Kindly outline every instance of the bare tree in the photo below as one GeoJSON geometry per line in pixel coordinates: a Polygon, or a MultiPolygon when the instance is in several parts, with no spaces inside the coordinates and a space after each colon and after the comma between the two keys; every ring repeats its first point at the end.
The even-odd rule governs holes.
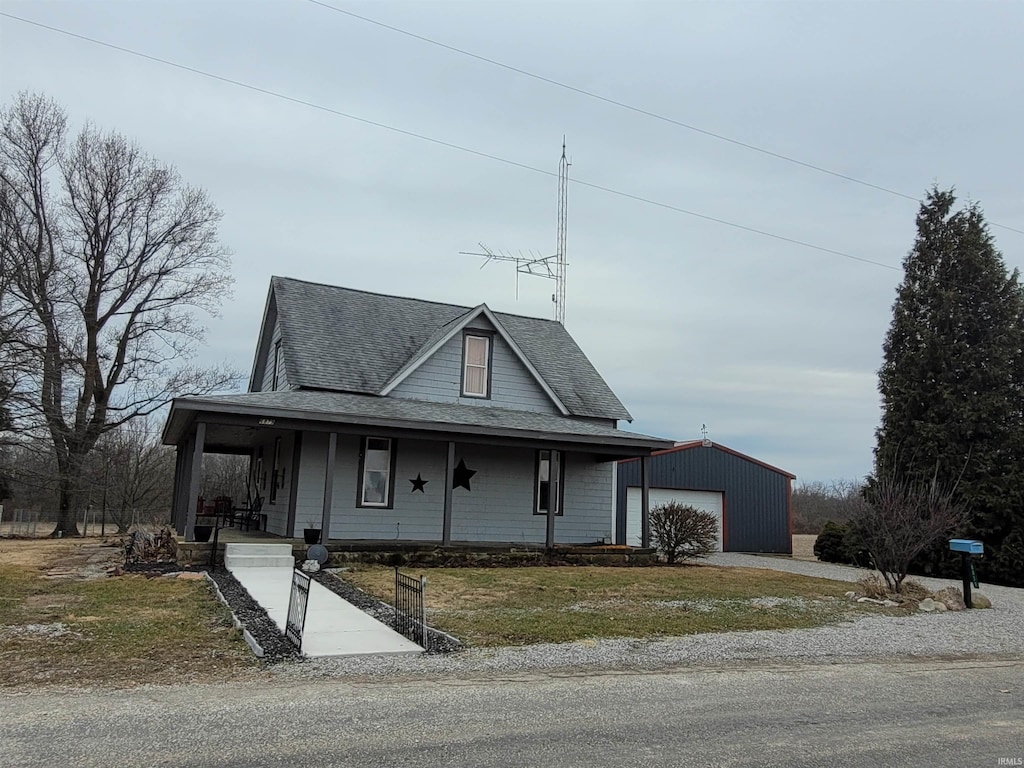
{"type": "Polygon", "coordinates": [[[853,480],[834,480],[827,483],[815,482],[801,484],[794,489],[792,495],[793,523],[794,534],[818,534],[828,522],[842,523],[851,519],[858,509],[858,504],[863,492],[863,483],[853,480]]]}
{"type": "Polygon", "coordinates": [[[238,505],[247,502],[249,493],[247,487],[249,472],[249,456],[226,454],[209,454],[204,456],[203,465],[203,474],[201,488],[204,497],[212,499],[218,496],[227,496],[236,501],[238,505]]]}
{"type": "Polygon", "coordinates": [[[94,509],[100,508],[116,526],[119,533],[127,531],[140,514],[148,520],[169,514],[175,461],[174,450],[161,444],[159,427],[149,419],[140,418],[107,433],[99,440],[87,463],[86,470],[90,501],[94,509]]]}
{"type": "Polygon", "coordinates": [[[59,520],[53,534],[77,534],[76,514],[82,503],[84,462],[103,434],[165,405],[173,396],[205,393],[231,385],[236,375],[226,369],[202,370],[188,363],[205,331],[196,320],[197,310],[215,314],[230,288],[229,259],[216,238],[220,213],[202,191],[185,185],[174,169],[151,158],[123,137],[88,126],[69,140],[66,115],[58,105],[42,96],[22,93],[0,115],[0,227],[4,266],[10,273],[2,303],[21,319],[20,343],[4,354],[17,354],[27,375],[16,383],[15,396],[21,407],[13,416],[24,429],[44,430],[52,441],[59,479],[59,520]]]}
{"type": "Polygon", "coordinates": [[[713,514],[690,506],[672,502],[654,507],[649,516],[652,537],[669,564],[673,564],[681,559],[705,557],[713,553],[716,549],[718,530],[717,520],[713,514]]]}
{"type": "Polygon", "coordinates": [[[969,517],[967,508],[957,500],[953,488],[942,487],[937,477],[922,485],[915,485],[908,481],[894,478],[891,474],[883,473],[869,484],[866,495],[852,521],[855,533],[868,551],[876,569],[880,572],[890,590],[900,592],[912,562],[918,555],[965,523],[969,517]]]}

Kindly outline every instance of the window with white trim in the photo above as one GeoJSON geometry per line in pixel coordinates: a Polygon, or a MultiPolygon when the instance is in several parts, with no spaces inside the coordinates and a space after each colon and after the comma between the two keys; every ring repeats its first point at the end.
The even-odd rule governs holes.
{"type": "Polygon", "coordinates": [[[365,437],[363,446],[361,466],[361,482],[359,500],[359,506],[370,507],[391,508],[393,501],[392,486],[394,466],[394,441],[389,438],[365,437]]]}
{"type": "Polygon", "coordinates": [[[462,392],[464,396],[486,398],[490,396],[490,373],[489,366],[491,337],[484,335],[477,335],[465,334],[464,339],[464,350],[463,359],[464,363],[462,392]]]}
{"type": "Polygon", "coordinates": [[[537,454],[535,495],[535,505],[534,514],[548,514],[549,510],[556,515],[562,515],[564,470],[564,455],[561,451],[539,450],[537,454]]]}

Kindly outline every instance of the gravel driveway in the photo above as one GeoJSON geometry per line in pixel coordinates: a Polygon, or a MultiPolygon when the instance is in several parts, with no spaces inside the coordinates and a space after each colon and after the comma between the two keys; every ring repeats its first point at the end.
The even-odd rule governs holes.
{"type": "MultiPolygon", "coordinates": [[[[566,670],[655,670],[669,667],[750,661],[778,663],[949,657],[981,657],[1024,658],[1024,590],[982,585],[981,591],[993,601],[994,609],[900,616],[866,616],[838,625],[796,630],[717,633],[665,639],[613,639],[504,648],[472,649],[454,654],[431,656],[367,657],[308,660],[275,665],[275,673],[285,676],[340,675],[362,677],[396,676],[431,677],[566,670]]],[[[714,565],[764,568],[854,582],[868,571],[849,567],[772,557],[727,553],[713,556],[710,561],[714,565]]],[[[956,583],[938,579],[920,579],[931,588],[956,583]]]]}

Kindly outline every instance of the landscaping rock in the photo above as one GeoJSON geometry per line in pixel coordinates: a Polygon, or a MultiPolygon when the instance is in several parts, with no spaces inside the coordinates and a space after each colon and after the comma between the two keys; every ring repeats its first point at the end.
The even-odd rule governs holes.
{"type": "Polygon", "coordinates": [[[311,573],[317,573],[320,569],[320,565],[319,561],[315,560],[305,560],[301,567],[304,572],[311,573]]]}
{"type": "Polygon", "coordinates": [[[953,611],[963,610],[966,608],[961,590],[950,586],[936,591],[933,596],[935,600],[944,605],[946,609],[953,611]]]}
{"type": "Polygon", "coordinates": [[[926,598],[918,603],[918,610],[924,612],[936,612],[938,603],[931,598],[926,598]]]}
{"type": "Polygon", "coordinates": [[[855,598],[857,593],[853,591],[847,591],[844,596],[847,598],[855,598]]]}
{"type": "Polygon", "coordinates": [[[974,608],[981,609],[992,608],[992,603],[986,596],[978,592],[974,592],[972,595],[972,607],[974,608]]]}
{"type": "Polygon", "coordinates": [[[878,605],[885,605],[886,601],[880,600],[874,598],[866,597],[861,597],[857,599],[857,603],[868,603],[878,605]]]}
{"type": "Polygon", "coordinates": [[[935,601],[935,611],[939,613],[948,611],[948,609],[944,603],[940,601],[935,601]]]}
{"type": "Polygon", "coordinates": [[[885,599],[882,604],[886,607],[897,607],[901,604],[893,600],[885,599]]]}

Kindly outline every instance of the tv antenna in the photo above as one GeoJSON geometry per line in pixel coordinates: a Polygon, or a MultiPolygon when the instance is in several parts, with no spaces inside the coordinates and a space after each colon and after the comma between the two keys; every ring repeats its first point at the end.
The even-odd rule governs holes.
{"type": "Polygon", "coordinates": [[[516,254],[490,248],[483,243],[478,243],[482,252],[459,252],[463,255],[479,256],[485,259],[481,269],[492,261],[514,262],[516,266],[516,299],[519,295],[519,278],[521,274],[555,280],[555,291],[552,296],[554,320],[565,326],[566,282],[567,262],[566,258],[568,174],[571,164],[567,159],[565,140],[563,136],[562,153],[559,164],[556,251],[553,255],[542,256],[531,251],[525,256],[521,251],[516,254]]]}

